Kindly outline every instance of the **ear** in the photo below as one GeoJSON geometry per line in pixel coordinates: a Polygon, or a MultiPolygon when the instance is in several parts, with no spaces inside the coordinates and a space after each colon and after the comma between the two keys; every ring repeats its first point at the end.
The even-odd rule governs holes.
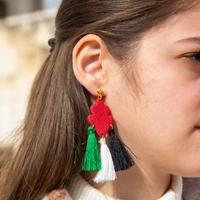
{"type": "Polygon", "coordinates": [[[75,75],[77,79],[93,96],[97,96],[97,90],[98,88],[102,88],[104,92],[104,96],[106,92],[104,86],[108,77],[107,76],[107,67],[106,62],[104,62],[106,58],[105,53],[107,50],[107,48],[105,44],[102,39],[98,36],[93,34],[89,34],[80,39],[73,49],[73,70],[75,75]]]}

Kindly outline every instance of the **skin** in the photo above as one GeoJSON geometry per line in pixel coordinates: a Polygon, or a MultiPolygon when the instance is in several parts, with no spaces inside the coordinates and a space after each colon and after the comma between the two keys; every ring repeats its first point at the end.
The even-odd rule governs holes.
{"type": "Polygon", "coordinates": [[[171,175],[190,177],[200,177],[200,64],[200,60],[193,54],[200,51],[200,19],[200,5],[194,9],[175,15],[159,27],[157,27],[145,34],[138,47],[136,55],[130,55],[130,60],[128,65],[130,66],[129,72],[125,77],[122,67],[127,67],[117,61],[109,54],[103,41],[98,36],[92,35],[86,36],[79,41],[73,51],[73,68],[76,77],[83,86],[94,96],[96,96],[96,90],[101,87],[104,92],[106,104],[110,107],[115,122],[114,126],[118,135],[123,141],[141,160],[137,160],[134,156],[137,164],[129,170],[117,173],[117,180],[111,183],[99,184],[90,183],[104,193],[119,198],[129,200],[150,199],[154,200],[159,198],[168,190],[170,183],[171,175]],[[130,78],[137,73],[137,83],[140,89],[136,91],[134,83],[130,78]]]}

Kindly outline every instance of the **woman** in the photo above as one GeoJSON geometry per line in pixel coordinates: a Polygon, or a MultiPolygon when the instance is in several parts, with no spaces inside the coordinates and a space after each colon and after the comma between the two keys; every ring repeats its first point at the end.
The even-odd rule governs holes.
{"type": "MultiPolygon", "coordinates": [[[[57,199],[62,198],[64,192],[64,198],[81,199],[124,199],[129,200],[182,199],[182,177],[200,177],[200,171],[200,42],[200,1],[188,0],[126,0],[122,1],[108,0],[63,0],[57,14],[55,40],[51,40],[51,53],[36,77],[31,93],[23,128],[23,140],[13,159],[7,165],[2,175],[0,200],[8,200],[15,199],[23,200],[27,199],[36,200],[43,198],[47,193],[54,190],[66,188],[70,197],[65,197],[65,191],[61,192],[59,197],[52,198],[52,192],[47,199],[57,199]],[[87,133],[88,125],[92,125],[89,130],[98,132],[89,117],[94,115],[94,107],[89,110],[91,105],[97,105],[99,101],[104,102],[109,109],[114,121],[109,121],[116,134],[131,157],[129,169],[116,172],[109,181],[96,179],[97,171],[91,172],[81,170],[85,152],[90,139],[87,133]]],[[[101,138],[101,143],[105,138],[109,143],[109,135],[101,138]]]]}

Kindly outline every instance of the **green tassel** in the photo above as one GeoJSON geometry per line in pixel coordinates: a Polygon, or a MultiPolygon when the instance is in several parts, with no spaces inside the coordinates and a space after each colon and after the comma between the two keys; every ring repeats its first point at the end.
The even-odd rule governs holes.
{"type": "Polygon", "coordinates": [[[97,171],[101,169],[101,163],[99,150],[97,141],[96,136],[94,130],[95,129],[91,126],[89,126],[88,129],[88,138],[87,142],[86,151],[84,157],[83,163],[82,170],[87,171],[97,171]]]}

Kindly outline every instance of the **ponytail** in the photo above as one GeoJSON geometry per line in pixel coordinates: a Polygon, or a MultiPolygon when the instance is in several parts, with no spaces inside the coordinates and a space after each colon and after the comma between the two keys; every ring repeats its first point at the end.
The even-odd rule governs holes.
{"type": "Polygon", "coordinates": [[[20,147],[7,167],[7,176],[3,183],[1,182],[1,189],[5,195],[0,197],[1,200],[6,200],[17,199],[24,200],[26,199],[37,200],[44,196],[46,192],[59,188],[63,188],[70,178],[76,174],[80,173],[80,165],[83,150],[78,151],[77,160],[76,164],[73,163],[74,157],[74,150],[79,143],[86,141],[87,135],[87,116],[89,112],[90,98],[88,93],[77,81],[74,76],[71,64],[71,53],[68,49],[66,44],[59,47],[57,43],[57,47],[47,59],[35,78],[32,89],[23,126],[23,137],[20,147]],[[61,49],[66,47],[66,50],[61,49]]]}

